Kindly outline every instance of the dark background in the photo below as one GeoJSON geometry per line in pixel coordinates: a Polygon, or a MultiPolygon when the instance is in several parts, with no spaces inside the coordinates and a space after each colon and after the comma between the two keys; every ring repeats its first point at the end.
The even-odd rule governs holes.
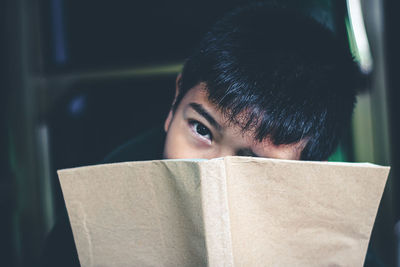
{"type": "MultiPolygon", "coordinates": [[[[63,204],[55,171],[58,169],[99,163],[113,149],[146,129],[159,126],[167,114],[175,90],[175,79],[181,65],[202,36],[218,17],[235,6],[249,1],[240,0],[198,1],[184,0],[164,1],[125,1],[21,0],[2,0],[0,4],[0,214],[0,266],[34,266],[41,252],[44,240],[63,204]]],[[[394,266],[396,262],[396,239],[393,226],[400,218],[399,191],[400,143],[396,137],[400,135],[398,124],[399,104],[399,43],[397,38],[400,12],[398,1],[382,1],[382,25],[377,26],[383,37],[369,36],[376,39],[370,43],[382,43],[384,55],[374,54],[376,62],[383,62],[383,65],[376,64],[370,79],[375,81],[362,94],[371,96],[372,112],[384,104],[388,111],[385,117],[388,127],[379,120],[365,113],[366,118],[371,119],[374,136],[372,157],[367,159],[375,163],[392,166],[391,176],[383,198],[373,233],[371,245],[379,258],[387,266],[394,266]],[[386,92],[383,100],[375,96],[378,89],[386,92]],[[389,140],[389,150],[383,150],[382,140],[389,140]],[[382,136],[380,130],[386,126],[388,135],[382,136]]],[[[347,15],[346,1],[275,1],[293,6],[313,16],[334,30],[339,37],[348,43],[345,22],[347,15]]],[[[354,161],[364,160],[357,153],[353,138],[360,138],[349,129],[348,137],[344,139],[335,159],[354,161]]],[[[364,11],[368,11],[374,0],[362,1],[364,11]]],[[[366,16],[369,25],[377,25],[376,17],[366,16]]]]}

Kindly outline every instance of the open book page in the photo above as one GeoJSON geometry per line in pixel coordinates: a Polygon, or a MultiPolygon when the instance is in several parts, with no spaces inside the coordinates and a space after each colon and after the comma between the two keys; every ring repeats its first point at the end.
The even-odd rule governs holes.
{"type": "Polygon", "coordinates": [[[235,266],[362,266],[364,261],[371,232],[388,173],[389,168],[369,164],[308,162],[264,159],[226,158],[228,195],[234,260],[235,266]]]}
{"type": "Polygon", "coordinates": [[[198,163],[194,162],[162,161],[149,161],[100,165],[59,171],[60,180],[71,224],[81,266],[207,266],[200,191],[201,186],[198,163]]]}

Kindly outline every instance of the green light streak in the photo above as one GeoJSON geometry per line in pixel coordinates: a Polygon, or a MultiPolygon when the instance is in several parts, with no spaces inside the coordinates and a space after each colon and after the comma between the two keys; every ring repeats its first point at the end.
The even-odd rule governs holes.
{"type": "Polygon", "coordinates": [[[356,42],[353,30],[349,20],[347,16],[345,19],[346,31],[348,36],[349,44],[351,52],[354,57],[356,61],[356,62],[360,63],[361,58],[360,55],[356,42]]]}

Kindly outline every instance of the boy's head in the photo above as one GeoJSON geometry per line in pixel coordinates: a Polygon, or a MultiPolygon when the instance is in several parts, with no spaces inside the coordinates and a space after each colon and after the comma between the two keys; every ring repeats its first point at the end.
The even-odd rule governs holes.
{"type": "Polygon", "coordinates": [[[167,135],[164,151],[164,158],[211,158],[232,155],[248,155],[277,158],[313,160],[325,160],[334,150],[342,133],[349,125],[355,100],[355,91],[358,81],[358,69],[346,46],[336,40],[332,33],[314,20],[287,9],[272,8],[262,4],[258,4],[235,10],[220,20],[206,35],[197,50],[186,60],[182,73],[177,80],[177,91],[173,106],[165,123],[167,135]]]}

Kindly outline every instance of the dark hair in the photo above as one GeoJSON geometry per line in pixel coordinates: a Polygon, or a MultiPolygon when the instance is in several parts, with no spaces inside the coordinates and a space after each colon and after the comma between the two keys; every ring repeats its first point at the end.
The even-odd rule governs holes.
{"type": "Polygon", "coordinates": [[[302,160],[326,160],[337,146],[341,134],[350,124],[359,72],[347,46],[337,40],[332,32],[313,19],[289,9],[277,8],[261,4],[254,4],[234,11],[219,20],[205,36],[197,50],[187,60],[184,65],[180,82],[180,90],[175,107],[188,91],[202,81],[206,84],[209,100],[213,103],[228,117],[230,122],[240,124],[244,131],[253,130],[257,140],[261,141],[268,138],[276,145],[296,143],[305,139],[306,144],[301,154],[302,160]]]}

